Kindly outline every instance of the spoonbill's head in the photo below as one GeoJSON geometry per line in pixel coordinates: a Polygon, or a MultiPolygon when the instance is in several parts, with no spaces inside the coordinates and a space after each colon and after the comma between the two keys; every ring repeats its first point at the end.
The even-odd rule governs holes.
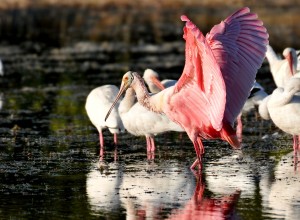
{"type": "Polygon", "coordinates": [[[155,93],[165,89],[164,85],[163,85],[159,79],[159,77],[158,73],[151,69],[147,69],[144,71],[143,78],[149,87],[150,91],[155,93]],[[151,91],[153,90],[157,90],[158,91],[151,91]],[[154,86],[153,85],[157,87],[157,88],[153,87],[154,86]],[[152,90],[152,86],[153,88],[152,90]],[[156,89],[158,88],[158,90],[156,89]]]}
{"type": "Polygon", "coordinates": [[[134,80],[136,72],[129,71],[125,73],[122,79],[122,80],[121,84],[120,89],[115,99],[105,118],[105,122],[106,121],[111,112],[118,101],[128,88],[130,87],[134,80]]]}
{"type": "Polygon", "coordinates": [[[283,55],[288,62],[290,69],[291,75],[294,75],[296,73],[297,61],[297,54],[295,49],[293,48],[287,47],[289,48],[285,48],[283,52],[283,55]]]}

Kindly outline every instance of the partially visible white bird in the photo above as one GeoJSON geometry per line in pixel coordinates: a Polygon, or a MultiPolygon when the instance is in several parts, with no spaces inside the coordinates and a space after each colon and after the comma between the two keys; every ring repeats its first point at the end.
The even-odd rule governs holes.
{"type": "Polygon", "coordinates": [[[264,99],[262,104],[259,107],[259,112],[263,118],[267,119],[271,119],[276,126],[285,132],[289,134],[293,135],[293,139],[294,141],[293,145],[295,157],[300,149],[300,94],[296,94],[300,91],[300,78],[292,77],[287,82],[284,88],[278,88],[273,91],[273,93],[264,99]]]}
{"type": "Polygon", "coordinates": [[[242,139],[242,133],[243,129],[242,118],[242,114],[246,114],[255,108],[259,106],[262,102],[264,98],[268,96],[264,89],[259,83],[255,82],[248,98],[243,107],[242,112],[238,115],[237,120],[237,124],[236,131],[238,138],[241,143],[242,139]]]}
{"type": "Polygon", "coordinates": [[[293,156],[293,151],[283,156],[276,166],[274,170],[274,176],[266,175],[262,176],[259,184],[260,194],[262,198],[263,207],[270,216],[271,214],[271,218],[275,216],[276,219],[299,219],[300,213],[299,205],[300,191],[299,182],[300,184],[300,172],[291,169],[292,164],[291,159],[293,156]]]}
{"type": "Polygon", "coordinates": [[[110,108],[119,89],[113,85],[103,85],[92,90],[89,94],[86,100],[85,108],[88,116],[93,125],[96,127],[99,133],[100,149],[100,157],[103,156],[103,152],[104,142],[102,131],[103,129],[108,128],[110,132],[114,135],[114,144],[117,145],[117,135],[119,132],[124,130],[123,124],[118,112],[119,102],[117,104],[112,110],[111,115],[112,116],[105,121],[105,116],[107,112],[110,108]]]}
{"type": "Polygon", "coordinates": [[[144,80],[148,86],[149,89],[151,93],[157,93],[171,86],[173,86],[176,84],[177,80],[166,79],[161,81],[159,80],[159,76],[157,72],[151,69],[147,69],[144,71],[143,78],[144,80]]]}
{"type": "Polygon", "coordinates": [[[147,143],[147,153],[150,154],[154,153],[155,149],[155,144],[154,137],[155,135],[169,131],[176,131],[180,132],[184,131],[182,127],[169,119],[165,114],[161,114],[150,111],[137,102],[136,101],[135,93],[132,88],[128,88],[124,97],[119,106],[119,113],[124,125],[125,129],[131,134],[137,136],[145,136],[147,143]]]}
{"type": "Polygon", "coordinates": [[[269,63],[271,72],[275,83],[277,87],[284,87],[285,83],[287,82],[289,78],[296,74],[297,64],[297,59],[296,50],[292,48],[288,47],[283,51],[283,55],[284,59],[279,58],[270,45],[267,45],[266,57],[269,63]]]}

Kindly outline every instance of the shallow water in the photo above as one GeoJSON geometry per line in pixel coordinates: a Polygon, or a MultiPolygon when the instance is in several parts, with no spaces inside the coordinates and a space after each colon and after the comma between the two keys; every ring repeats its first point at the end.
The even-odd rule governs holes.
{"type": "MultiPolygon", "coordinates": [[[[133,45],[125,45],[121,43],[105,43],[95,44],[82,42],[70,47],[40,51],[31,50],[36,45],[29,45],[31,49],[15,46],[0,47],[0,53],[4,63],[5,73],[1,80],[0,143],[0,219],[80,219],[196,219],[213,217],[219,219],[294,219],[300,214],[299,185],[300,170],[294,171],[292,149],[292,137],[281,132],[272,123],[256,118],[254,111],[244,117],[244,142],[242,151],[233,151],[229,145],[221,141],[205,141],[204,169],[201,175],[195,175],[189,168],[196,156],[192,144],[184,133],[182,140],[177,132],[156,136],[157,146],[154,159],[147,159],[144,137],[134,137],[125,133],[120,136],[119,145],[116,149],[112,144],[113,136],[105,130],[105,152],[104,161],[99,162],[99,142],[97,132],[88,119],[84,107],[86,97],[92,88],[105,84],[119,85],[121,77],[127,70],[135,70],[141,72],[146,68],[153,68],[161,73],[162,78],[178,78],[184,62],[184,43],[176,41],[157,45],[138,43],[133,45]]],[[[268,65],[264,64],[258,75],[258,81],[270,92],[274,87],[268,71],[268,65]]]]}
{"type": "MultiPolygon", "coordinates": [[[[119,141],[120,145],[115,149],[112,144],[112,135],[105,130],[106,151],[103,163],[98,161],[99,149],[98,134],[87,118],[84,107],[85,99],[90,90],[98,84],[118,83],[121,71],[127,63],[112,65],[110,73],[91,71],[84,75],[80,74],[80,67],[93,65],[92,54],[89,50],[76,55],[65,49],[40,57],[24,56],[32,59],[20,59],[18,54],[12,55],[8,53],[6,60],[6,75],[2,77],[2,108],[0,114],[0,135],[1,141],[0,146],[0,213],[1,219],[46,218],[126,219],[146,218],[165,219],[187,219],[213,216],[217,218],[246,219],[265,219],[282,218],[291,219],[298,214],[300,202],[298,198],[299,190],[299,171],[294,172],[291,137],[282,133],[269,122],[256,119],[253,112],[244,118],[244,145],[242,151],[234,151],[226,143],[219,141],[205,141],[204,170],[202,176],[195,176],[189,167],[195,158],[193,146],[185,134],[181,141],[178,133],[167,133],[156,138],[158,146],[153,160],[147,160],[144,138],[122,134],[119,141]],[[87,57],[80,62],[61,58],[72,56],[87,57]],[[21,78],[14,77],[19,71],[27,71],[21,78]],[[17,65],[12,64],[18,60],[17,65]]],[[[151,54],[139,60],[141,69],[156,62],[161,56],[151,54]]],[[[167,50],[165,60],[172,59],[172,53],[167,50]]],[[[180,44],[174,44],[170,50],[180,49],[180,44]]],[[[176,59],[181,60],[180,54],[176,59]]],[[[165,71],[169,78],[170,73],[165,71]]]]}

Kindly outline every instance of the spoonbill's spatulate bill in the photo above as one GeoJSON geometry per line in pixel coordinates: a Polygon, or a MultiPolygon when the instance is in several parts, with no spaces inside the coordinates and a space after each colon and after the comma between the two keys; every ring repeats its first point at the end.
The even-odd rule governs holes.
{"type": "MultiPolygon", "coordinates": [[[[126,73],[123,77],[119,93],[116,98],[116,102],[126,90],[130,87],[134,89],[138,100],[143,106],[152,111],[160,113],[164,113],[172,120],[180,125],[187,133],[193,143],[197,155],[197,159],[190,168],[195,168],[198,164],[200,170],[202,167],[201,159],[204,152],[204,148],[201,139],[214,139],[218,138],[228,141],[235,149],[240,147],[233,124],[249,95],[255,79],[257,71],[260,67],[265,56],[266,46],[268,43],[268,34],[262,22],[258,19],[256,14],[250,13],[250,8],[242,8],[227,18],[219,24],[214,26],[210,32],[205,37],[197,27],[185,16],[181,16],[181,19],[186,22],[184,29],[184,39],[186,40],[185,55],[185,65],[181,76],[175,86],[169,87],[154,95],[150,96],[141,77],[137,73],[130,71],[126,73]]],[[[106,117],[110,114],[110,110],[106,117]]]]}

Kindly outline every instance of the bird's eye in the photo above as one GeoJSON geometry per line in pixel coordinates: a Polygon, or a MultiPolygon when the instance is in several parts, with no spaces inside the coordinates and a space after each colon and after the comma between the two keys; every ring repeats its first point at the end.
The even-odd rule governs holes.
{"type": "Polygon", "coordinates": [[[127,75],[126,77],[125,75],[124,80],[127,81],[128,79],[127,75]]]}

